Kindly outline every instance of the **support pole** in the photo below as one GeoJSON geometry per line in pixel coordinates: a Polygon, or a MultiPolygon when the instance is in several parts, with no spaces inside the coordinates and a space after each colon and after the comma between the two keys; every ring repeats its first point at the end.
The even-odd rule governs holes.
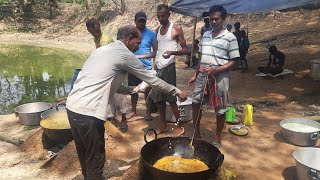
{"type": "Polygon", "coordinates": [[[192,62],[194,51],[194,47],[195,35],[196,27],[198,19],[196,16],[194,19],[193,35],[192,43],[191,52],[190,63],[190,67],[194,66],[193,65],[193,62],[192,62]]]}
{"type": "Polygon", "coordinates": [[[248,33],[249,35],[249,19],[250,13],[247,13],[247,36],[249,39],[248,33]]]}

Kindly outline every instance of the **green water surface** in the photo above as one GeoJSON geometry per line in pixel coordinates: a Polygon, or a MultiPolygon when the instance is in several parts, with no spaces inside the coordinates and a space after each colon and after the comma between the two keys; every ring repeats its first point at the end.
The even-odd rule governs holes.
{"type": "Polygon", "coordinates": [[[67,96],[70,90],[70,85],[75,67],[76,68],[81,68],[88,55],[77,52],[59,49],[57,48],[48,48],[25,45],[14,45],[0,44],[0,114],[8,114],[14,112],[15,107],[22,104],[32,102],[51,102],[58,98],[67,96]]]}

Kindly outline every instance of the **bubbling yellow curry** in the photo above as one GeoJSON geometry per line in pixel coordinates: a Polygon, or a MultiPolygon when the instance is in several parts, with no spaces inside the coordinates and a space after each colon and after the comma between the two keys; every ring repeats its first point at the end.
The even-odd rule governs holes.
{"type": "Polygon", "coordinates": [[[192,173],[204,171],[209,169],[209,167],[203,162],[197,159],[189,159],[183,158],[180,156],[165,156],[157,161],[153,166],[154,167],[161,170],[170,172],[179,173],[192,173]]]}
{"type": "Polygon", "coordinates": [[[70,125],[68,120],[67,113],[65,112],[57,112],[48,117],[42,120],[41,120],[40,124],[43,128],[52,129],[70,129],[70,125]]]}

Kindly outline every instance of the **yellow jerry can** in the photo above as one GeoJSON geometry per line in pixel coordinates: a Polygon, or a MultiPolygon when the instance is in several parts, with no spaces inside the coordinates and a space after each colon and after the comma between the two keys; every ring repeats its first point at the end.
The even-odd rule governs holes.
{"type": "Polygon", "coordinates": [[[244,107],[242,119],[244,125],[249,126],[253,125],[253,106],[249,104],[246,104],[244,107]]]}

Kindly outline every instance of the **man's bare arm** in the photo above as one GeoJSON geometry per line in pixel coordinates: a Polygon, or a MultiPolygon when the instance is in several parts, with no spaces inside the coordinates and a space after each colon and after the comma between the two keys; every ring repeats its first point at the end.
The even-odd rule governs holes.
{"type": "Polygon", "coordinates": [[[158,47],[158,42],[157,41],[153,44],[152,49],[153,49],[152,52],[151,52],[147,54],[136,55],[137,58],[153,58],[157,55],[156,54],[158,47]]]}
{"type": "Polygon", "coordinates": [[[174,33],[174,39],[176,39],[179,43],[181,47],[181,50],[173,51],[166,51],[163,56],[166,58],[170,57],[170,55],[187,55],[189,52],[187,48],[186,41],[184,37],[184,34],[182,29],[181,26],[177,25],[173,25],[175,26],[173,27],[175,32],[174,33]]]}

